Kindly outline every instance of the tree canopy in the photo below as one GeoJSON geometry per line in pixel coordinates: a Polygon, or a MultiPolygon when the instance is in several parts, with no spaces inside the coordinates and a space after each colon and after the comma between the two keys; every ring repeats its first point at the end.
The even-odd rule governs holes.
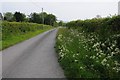
{"type": "Polygon", "coordinates": [[[7,13],[4,13],[4,20],[11,21],[13,21],[14,20],[13,13],[9,12],[5,12],[7,13]]]}
{"type": "Polygon", "coordinates": [[[26,16],[25,14],[19,12],[15,12],[14,16],[16,21],[19,22],[21,22],[25,20],[26,16]]]}
{"type": "Polygon", "coordinates": [[[57,20],[55,15],[51,14],[48,14],[45,12],[41,13],[31,13],[29,17],[30,18],[30,22],[43,24],[52,25],[53,27],[54,23],[55,21],[56,23],[56,19],[57,20]]]}
{"type": "Polygon", "coordinates": [[[52,25],[56,25],[57,21],[56,23],[57,19],[56,16],[52,14],[49,14],[45,12],[37,13],[36,12],[32,13],[29,15],[28,16],[23,13],[19,12],[11,13],[12,12],[7,12],[5,13],[4,14],[4,20],[10,21],[23,22],[30,22],[42,24],[50,25],[54,26],[52,25]]]}

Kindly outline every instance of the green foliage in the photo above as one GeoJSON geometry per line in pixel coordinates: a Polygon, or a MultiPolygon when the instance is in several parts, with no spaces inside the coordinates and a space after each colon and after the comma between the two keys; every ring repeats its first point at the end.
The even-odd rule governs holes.
{"type": "Polygon", "coordinates": [[[99,35],[99,39],[102,41],[105,41],[110,35],[114,35],[120,33],[120,16],[112,16],[114,17],[100,18],[96,18],[84,20],[80,20],[68,22],[67,25],[68,28],[72,28],[76,29],[83,28],[81,29],[87,33],[91,33],[92,32],[98,35],[99,35]]]}
{"type": "Polygon", "coordinates": [[[59,26],[63,26],[63,21],[61,21],[57,24],[59,24],[59,26]]]}
{"type": "Polygon", "coordinates": [[[56,16],[52,14],[48,14],[45,18],[45,24],[50,25],[52,25],[53,27],[54,23],[55,21],[56,23],[56,16]]]}
{"type": "Polygon", "coordinates": [[[30,14],[30,22],[36,23],[43,24],[43,23],[47,25],[52,25],[53,26],[56,21],[57,20],[55,15],[51,14],[48,14],[45,12],[41,13],[34,13],[30,14]]]}
{"type": "Polygon", "coordinates": [[[115,16],[111,17],[103,18],[98,18],[83,20],[72,21],[66,24],[68,28],[60,29],[58,33],[56,46],[59,54],[59,61],[65,72],[65,75],[69,78],[83,78],[86,80],[89,78],[101,79],[105,78],[109,80],[116,79],[120,79],[119,74],[120,76],[120,16],[115,16]]]}
{"type": "Polygon", "coordinates": [[[10,21],[14,21],[14,17],[12,13],[10,12],[6,12],[4,15],[4,20],[10,21]]]}
{"type": "Polygon", "coordinates": [[[111,28],[112,30],[116,32],[117,30],[117,32],[120,31],[120,16],[113,16],[111,19],[110,18],[106,24],[108,24],[111,28]]]}
{"type": "Polygon", "coordinates": [[[56,27],[58,27],[59,26],[57,22],[54,22],[53,26],[56,27]]]}
{"type": "Polygon", "coordinates": [[[3,20],[3,16],[1,12],[0,15],[0,21],[3,20]]]}
{"type": "Polygon", "coordinates": [[[66,27],[73,28],[77,28],[82,27],[83,30],[87,32],[95,32],[99,34],[100,35],[104,35],[108,34],[108,35],[113,33],[114,34],[119,32],[120,30],[120,16],[112,16],[114,17],[109,18],[111,17],[103,18],[96,18],[84,20],[80,20],[68,22],[66,25],[68,26],[66,27]]]}
{"type": "Polygon", "coordinates": [[[46,25],[38,24],[34,23],[20,22],[8,22],[4,21],[3,23],[2,21],[2,43],[3,43],[2,47],[3,45],[2,49],[9,47],[9,46],[24,40],[36,35],[44,31],[51,29],[53,27],[46,25]]]}
{"type": "Polygon", "coordinates": [[[55,26],[53,25],[56,23],[57,19],[55,15],[51,14],[47,14],[46,12],[36,13],[35,12],[30,14],[29,16],[28,14],[28,17],[24,14],[20,12],[15,12],[14,14],[10,12],[6,12],[4,15],[4,20],[7,21],[14,22],[12,21],[21,22],[29,22],[43,24],[55,26]]]}
{"type": "Polygon", "coordinates": [[[42,15],[41,15],[37,13],[34,13],[30,14],[30,22],[37,23],[42,23],[42,15]]]}
{"type": "Polygon", "coordinates": [[[94,78],[99,80],[103,78],[105,79],[106,78],[109,80],[116,79],[120,79],[119,74],[120,76],[120,56],[118,56],[120,53],[120,49],[118,46],[119,41],[117,41],[117,37],[118,39],[120,36],[116,35],[113,37],[112,38],[110,37],[106,40],[103,42],[101,42],[101,41],[97,35],[93,33],[87,33],[82,31],[82,28],[78,30],[79,29],[72,29],[62,28],[61,30],[60,28],[57,37],[56,47],[59,57],[59,61],[61,65],[64,70],[65,74],[67,77],[68,78],[81,78],[85,80],[89,80],[89,78],[95,79],[94,78]]]}
{"type": "Polygon", "coordinates": [[[23,22],[25,20],[26,16],[25,14],[19,12],[15,12],[14,17],[17,23],[18,22],[23,22]]]}
{"type": "Polygon", "coordinates": [[[59,24],[57,25],[61,26],[66,27],[66,23],[62,21],[61,21],[57,23],[59,24]]]}

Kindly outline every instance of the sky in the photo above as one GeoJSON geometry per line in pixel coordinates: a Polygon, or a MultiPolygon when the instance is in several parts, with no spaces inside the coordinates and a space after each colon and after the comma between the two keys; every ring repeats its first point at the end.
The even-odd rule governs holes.
{"type": "Polygon", "coordinates": [[[29,13],[37,12],[37,13],[41,12],[42,8],[44,8],[44,11],[48,13],[52,13],[52,14],[56,15],[58,20],[68,21],[80,19],[88,19],[96,17],[96,15],[101,15],[103,17],[109,16],[110,14],[113,15],[118,14],[118,1],[120,0],[16,0],[18,1],[14,0],[1,0],[0,3],[0,11],[3,13],[8,12],[12,12],[14,13],[15,11],[19,11],[26,14],[27,15],[31,14],[29,13]]]}

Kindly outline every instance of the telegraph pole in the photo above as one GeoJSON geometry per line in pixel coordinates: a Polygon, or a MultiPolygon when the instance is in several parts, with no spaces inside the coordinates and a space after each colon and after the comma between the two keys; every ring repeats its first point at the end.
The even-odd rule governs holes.
{"type": "Polygon", "coordinates": [[[118,15],[120,15],[120,0],[118,3],[118,15]]]}

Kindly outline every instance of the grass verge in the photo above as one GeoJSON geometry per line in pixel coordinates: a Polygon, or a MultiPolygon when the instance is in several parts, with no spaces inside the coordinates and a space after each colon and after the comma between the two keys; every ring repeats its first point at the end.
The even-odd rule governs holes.
{"type": "Polygon", "coordinates": [[[44,29],[33,31],[35,32],[28,32],[24,34],[20,35],[16,36],[18,35],[8,36],[10,37],[2,41],[0,41],[0,45],[2,45],[0,48],[0,50],[2,50],[11,46],[18,43],[33,37],[39,34],[54,28],[51,27],[49,28],[44,29]]]}
{"type": "Polygon", "coordinates": [[[57,35],[56,48],[56,49],[59,54],[59,61],[64,71],[65,76],[69,79],[74,78],[81,78],[85,80],[89,80],[90,78],[99,80],[103,79],[112,80],[120,79],[119,75],[120,75],[120,62],[119,56],[120,50],[118,45],[119,41],[117,41],[120,35],[119,34],[117,35],[111,36],[103,42],[101,42],[98,36],[94,33],[90,33],[88,34],[83,31],[79,29],[74,29],[60,28],[57,35]]]}

